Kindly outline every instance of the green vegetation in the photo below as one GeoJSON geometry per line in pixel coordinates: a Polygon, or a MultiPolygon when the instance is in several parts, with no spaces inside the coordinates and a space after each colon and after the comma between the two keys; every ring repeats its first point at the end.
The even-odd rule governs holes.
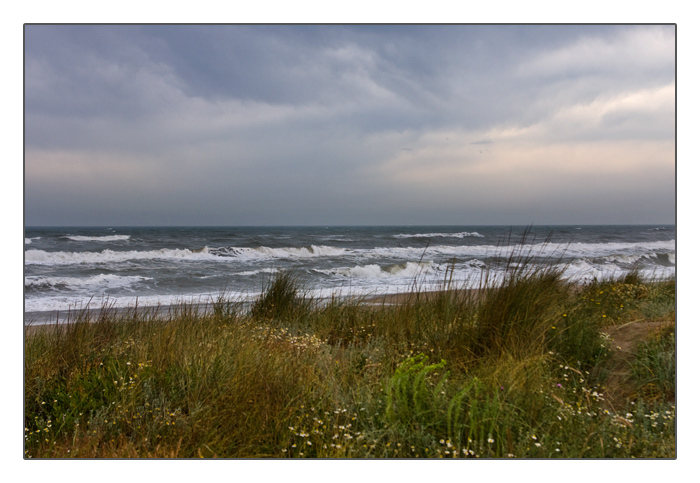
{"type": "Polygon", "coordinates": [[[183,303],[163,317],[143,309],[120,312],[106,306],[98,314],[74,313],[71,323],[25,329],[25,456],[35,458],[215,457],[234,458],[416,458],[492,457],[499,458],[675,457],[675,281],[644,282],[638,278],[598,281],[583,286],[568,284],[554,268],[530,269],[528,263],[515,263],[503,281],[491,284],[487,273],[482,288],[474,291],[444,289],[432,294],[415,290],[400,304],[375,304],[363,299],[315,301],[305,294],[292,274],[281,274],[271,281],[261,297],[249,308],[222,295],[208,312],[183,303]],[[611,343],[610,327],[638,327],[651,322],[665,324],[639,341],[624,368],[628,376],[619,396],[608,399],[608,384],[614,383],[610,368],[620,361],[616,341],[611,343]]]}

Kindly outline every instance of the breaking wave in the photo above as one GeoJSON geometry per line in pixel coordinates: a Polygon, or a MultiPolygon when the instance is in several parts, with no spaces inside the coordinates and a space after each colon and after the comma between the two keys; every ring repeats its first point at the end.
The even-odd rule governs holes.
{"type": "Polygon", "coordinates": [[[190,259],[217,258],[213,255],[210,255],[204,252],[196,252],[186,249],[163,249],[152,251],[122,251],[104,250],[100,252],[67,252],[63,251],[55,252],[49,252],[42,250],[27,250],[25,253],[25,265],[59,265],[82,264],[93,264],[123,262],[131,260],[143,260],[174,259],[185,260],[190,259]]]}
{"type": "Polygon", "coordinates": [[[71,235],[66,235],[62,238],[66,238],[75,241],[100,241],[102,242],[119,241],[127,240],[131,237],[128,235],[119,235],[97,236],[93,236],[71,235]]]}
{"type": "MultiPolygon", "coordinates": [[[[355,249],[311,245],[307,247],[284,247],[280,248],[262,247],[229,247],[190,249],[168,249],[137,251],[117,251],[108,249],[98,252],[70,252],[62,251],[52,252],[35,249],[25,251],[25,264],[30,265],[49,265],[92,264],[122,262],[133,260],[169,260],[219,261],[234,260],[255,262],[278,259],[285,260],[320,258],[342,258],[367,259],[387,257],[407,260],[428,257],[488,257],[508,254],[512,247],[501,247],[490,245],[456,246],[438,245],[426,248],[408,247],[382,247],[355,249]]],[[[675,240],[643,243],[574,243],[566,245],[542,244],[529,245],[522,247],[525,253],[546,257],[553,257],[564,255],[569,258],[613,257],[618,262],[631,263],[643,257],[661,259],[663,264],[675,264],[675,240]]]]}
{"type": "Polygon", "coordinates": [[[401,234],[393,235],[394,238],[426,238],[447,237],[460,238],[471,237],[475,237],[482,238],[485,236],[476,232],[461,232],[459,233],[432,233],[410,234],[401,234]]]}
{"type": "Polygon", "coordinates": [[[143,276],[120,276],[112,274],[100,274],[87,277],[56,277],[34,276],[25,277],[25,289],[30,290],[65,289],[69,290],[96,289],[119,288],[126,288],[136,283],[148,280],[152,280],[152,278],[143,276]]]}
{"type": "Polygon", "coordinates": [[[439,269],[438,265],[432,262],[405,262],[382,267],[377,264],[360,265],[351,267],[342,267],[327,269],[316,269],[315,272],[330,275],[351,278],[373,279],[392,278],[413,278],[424,275],[432,275],[437,273],[439,269]]]}

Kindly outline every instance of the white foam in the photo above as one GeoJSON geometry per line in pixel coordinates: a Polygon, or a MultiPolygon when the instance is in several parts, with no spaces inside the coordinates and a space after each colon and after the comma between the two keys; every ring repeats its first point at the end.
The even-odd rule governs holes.
{"type": "Polygon", "coordinates": [[[603,258],[607,261],[628,264],[633,264],[644,258],[648,258],[645,256],[639,255],[620,254],[616,255],[610,255],[603,258]]]}
{"type": "Polygon", "coordinates": [[[205,250],[197,252],[186,249],[164,249],[152,251],[115,251],[107,249],[100,252],[49,252],[42,250],[33,250],[25,251],[25,264],[30,265],[58,265],[81,264],[92,264],[122,262],[132,260],[163,259],[196,260],[203,260],[208,259],[215,260],[219,257],[210,254],[205,250]]]}
{"type": "Polygon", "coordinates": [[[67,235],[63,237],[74,241],[101,241],[103,242],[129,240],[130,236],[128,235],[119,235],[97,236],[93,236],[71,235],[67,235]]]}
{"type": "Polygon", "coordinates": [[[484,245],[460,246],[436,245],[428,248],[414,247],[380,247],[361,249],[338,248],[329,246],[289,247],[274,248],[270,247],[229,247],[211,248],[205,247],[199,250],[181,249],[165,249],[146,251],[121,251],[105,250],[101,252],[48,252],[41,250],[26,250],[24,263],[48,265],[119,262],[131,260],[162,259],[179,259],[223,261],[231,258],[243,261],[345,257],[357,259],[390,258],[405,260],[419,260],[424,257],[434,258],[445,257],[481,257],[507,255],[515,250],[524,254],[554,257],[564,255],[577,258],[611,256],[635,256],[650,255],[657,252],[675,252],[675,240],[643,243],[599,243],[595,244],[577,243],[562,245],[547,243],[518,246],[506,246],[484,245]]]}
{"type": "MultiPolygon", "coordinates": [[[[63,311],[88,309],[97,310],[105,306],[116,308],[127,308],[136,306],[143,307],[153,307],[186,304],[206,304],[217,300],[222,292],[212,292],[202,294],[182,295],[126,296],[93,297],[65,296],[43,297],[39,299],[25,299],[25,312],[63,311]]],[[[259,293],[227,292],[227,297],[234,301],[248,301],[253,300],[261,294],[259,293]]]]}
{"type": "MultiPolygon", "coordinates": [[[[650,254],[659,251],[675,251],[675,240],[641,243],[577,243],[565,244],[539,243],[528,245],[502,246],[488,245],[458,246],[437,245],[426,248],[414,247],[393,247],[375,248],[363,253],[368,256],[393,257],[405,259],[418,259],[423,256],[429,257],[450,256],[461,257],[470,256],[477,257],[500,256],[507,256],[513,252],[525,255],[552,257],[564,256],[580,258],[589,257],[597,257],[622,254],[650,254]]],[[[363,249],[356,252],[363,252],[363,249]]]]}
{"type": "Polygon", "coordinates": [[[25,287],[33,287],[37,288],[48,287],[59,287],[63,289],[75,290],[88,288],[93,289],[122,288],[128,287],[135,283],[152,279],[151,277],[137,276],[120,276],[113,274],[99,274],[87,277],[57,277],[31,276],[25,277],[25,287]]]}
{"type": "Polygon", "coordinates": [[[432,262],[424,262],[420,263],[414,262],[406,262],[404,263],[391,265],[383,268],[377,264],[360,265],[351,267],[343,267],[328,269],[317,269],[316,272],[343,277],[365,279],[380,279],[395,278],[399,279],[404,278],[414,278],[419,276],[435,274],[439,269],[437,265],[432,262]]]}
{"type": "Polygon", "coordinates": [[[393,235],[394,238],[425,238],[448,237],[460,238],[471,237],[478,237],[482,238],[485,236],[476,232],[460,232],[458,233],[433,233],[411,234],[401,234],[393,235]]]}
{"type": "Polygon", "coordinates": [[[319,246],[313,245],[308,247],[293,247],[273,248],[264,246],[255,248],[245,247],[236,247],[209,249],[209,252],[219,255],[237,258],[243,260],[276,259],[293,259],[323,257],[335,257],[344,256],[351,252],[351,250],[326,246],[319,246]]]}
{"type": "Polygon", "coordinates": [[[279,270],[275,268],[262,268],[264,269],[246,271],[238,272],[232,274],[232,275],[239,276],[252,276],[261,274],[265,273],[269,274],[273,274],[279,272],[279,270]]]}
{"type": "Polygon", "coordinates": [[[225,261],[232,258],[246,261],[272,259],[294,259],[341,256],[348,254],[349,250],[323,246],[277,248],[262,247],[254,248],[211,248],[205,247],[199,250],[181,249],[165,249],[146,251],[116,251],[107,249],[100,252],[49,252],[42,250],[26,250],[25,255],[25,264],[48,265],[86,264],[122,262],[131,260],[166,259],[225,261]]]}
{"type": "MultiPolygon", "coordinates": [[[[575,282],[582,282],[589,281],[594,279],[601,280],[615,279],[624,276],[628,271],[613,263],[595,264],[587,260],[577,260],[572,263],[559,266],[564,269],[563,278],[575,282]]],[[[674,267],[653,266],[639,269],[637,272],[642,279],[648,280],[673,278],[676,272],[674,267]]]]}
{"type": "Polygon", "coordinates": [[[617,242],[609,243],[595,243],[591,244],[583,243],[574,243],[562,245],[567,255],[596,256],[603,256],[619,254],[642,254],[660,251],[675,251],[675,240],[663,241],[637,243],[621,243],[617,242]]]}

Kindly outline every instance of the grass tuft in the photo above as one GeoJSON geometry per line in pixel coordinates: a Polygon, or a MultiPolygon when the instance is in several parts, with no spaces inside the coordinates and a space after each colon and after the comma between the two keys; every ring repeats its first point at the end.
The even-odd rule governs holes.
{"type": "Polygon", "coordinates": [[[293,272],[277,272],[274,277],[268,283],[260,297],[256,300],[251,309],[251,315],[257,319],[270,319],[295,318],[304,315],[312,305],[314,301],[303,292],[300,282],[293,272]]]}

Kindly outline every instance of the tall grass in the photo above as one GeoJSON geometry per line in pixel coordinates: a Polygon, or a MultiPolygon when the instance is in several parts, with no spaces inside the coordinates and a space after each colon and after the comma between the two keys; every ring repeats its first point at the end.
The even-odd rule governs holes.
{"type": "Polygon", "coordinates": [[[418,285],[403,304],[372,305],[361,299],[314,301],[291,273],[277,274],[250,308],[221,294],[206,312],[184,303],[167,311],[139,310],[117,311],[108,305],[98,312],[76,311],[67,323],[27,329],[25,340],[25,455],[32,458],[211,457],[420,458],[431,457],[675,457],[675,408],[669,394],[675,390],[673,327],[638,348],[635,370],[638,383],[623,412],[613,411],[601,390],[610,348],[601,330],[605,325],[668,315],[675,295],[668,282],[608,281],[578,288],[563,281],[555,262],[543,268],[532,268],[532,255],[522,243],[506,259],[507,275],[498,280],[488,271],[478,291],[457,290],[448,282],[436,293],[423,293],[418,285]]]}
{"type": "Polygon", "coordinates": [[[299,317],[303,317],[313,305],[314,301],[308,294],[302,291],[299,280],[293,272],[289,271],[285,272],[277,272],[272,280],[270,280],[260,296],[253,305],[250,312],[253,317],[257,319],[275,319],[290,318],[294,319],[299,317]]]}
{"type": "Polygon", "coordinates": [[[632,365],[632,373],[640,393],[650,400],[675,400],[676,374],[676,358],[675,349],[676,345],[675,330],[675,324],[668,324],[661,327],[640,343],[636,348],[632,365]]]}

